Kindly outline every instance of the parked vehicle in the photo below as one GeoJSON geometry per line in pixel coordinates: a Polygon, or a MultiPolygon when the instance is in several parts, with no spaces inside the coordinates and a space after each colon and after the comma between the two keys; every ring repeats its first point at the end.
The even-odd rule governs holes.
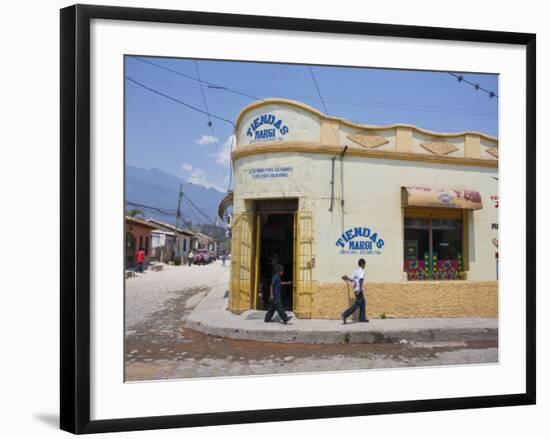
{"type": "Polygon", "coordinates": [[[193,253],[193,264],[201,265],[204,264],[208,264],[212,262],[213,260],[211,256],[211,252],[207,249],[196,249],[193,253]]]}

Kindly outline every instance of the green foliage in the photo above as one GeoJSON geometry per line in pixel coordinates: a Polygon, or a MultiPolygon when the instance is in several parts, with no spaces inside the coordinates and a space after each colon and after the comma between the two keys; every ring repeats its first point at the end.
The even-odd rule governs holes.
{"type": "Polygon", "coordinates": [[[126,215],[130,217],[135,217],[139,215],[143,217],[145,216],[143,211],[141,209],[135,208],[133,208],[126,211],[126,215]]]}

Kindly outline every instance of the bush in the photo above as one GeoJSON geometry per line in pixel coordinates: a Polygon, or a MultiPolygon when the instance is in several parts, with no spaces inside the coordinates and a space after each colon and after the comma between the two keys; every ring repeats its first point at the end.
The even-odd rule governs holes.
{"type": "Polygon", "coordinates": [[[181,265],[181,257],[175,257],[174,260],[174,265],[178,266],[181,265]]]}

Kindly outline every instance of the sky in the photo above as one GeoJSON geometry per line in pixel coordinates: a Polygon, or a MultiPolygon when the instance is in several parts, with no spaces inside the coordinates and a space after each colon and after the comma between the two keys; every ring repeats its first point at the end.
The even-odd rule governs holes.
{"type": "MultiPolygon", "coordinates": [[[[233,125],[226,121],[235,121],[241,109],[258,98],[281,97],[301,101],[325,113],[359,123],[378,125],[401,123],[411,124],[430,130],[446,132],[477,131],[498,137],[498,100],[445,72],[394,70],[370,68],[319,66],[311,67],[324,103],[321,100],[308,66],[283,64],[125,56],[125,104],[126,164],[144,168],[157,168],[188,181],[225,192],[230,184],[230,152],[233,140],[233,125]]],[[[461,73],[465,79],[498,95],[498,75],[461,73]]]]}

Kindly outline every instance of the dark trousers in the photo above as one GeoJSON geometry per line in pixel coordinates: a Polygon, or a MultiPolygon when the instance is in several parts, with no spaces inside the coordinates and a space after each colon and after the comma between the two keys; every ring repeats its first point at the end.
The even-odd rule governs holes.
{"type": "Polygon", "coordinates": [[[143,271],[143,263],[141,262],[138,263],[138,267],[137,271],[140,273],[144,272],[143,271]]]}
{"type": "Polygon", "coordinates": [[[363,292],[361,292],[355,295],[355,302],[347,309],[343,313],[343,317],[348,318],[355,310],[359,308],[359,321],[366,321],[366,303],[363,292]]]}
{"type": "Polygon", "coordinates": [[[289,319],[282,305],[280,296],[274,295],[273,299],[269,299],[269,304],[267,312],[265,316],[265,321],[267,322],[271,320],[276,310],[282,321],[288,320],[289,319]]]}

